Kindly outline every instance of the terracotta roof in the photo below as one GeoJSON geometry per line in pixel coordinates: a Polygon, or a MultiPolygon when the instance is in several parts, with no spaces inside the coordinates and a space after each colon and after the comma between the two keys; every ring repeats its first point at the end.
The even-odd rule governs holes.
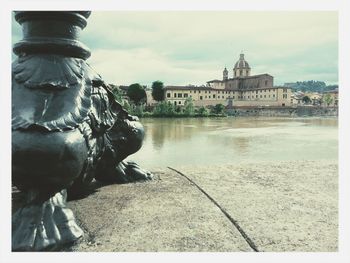
{"type": "Polygon", "coordinates": [[[212,88],[211,87],[203,86],[167,86],[163,89],[168,90],[216,90],[212,88]]]}
{"type": "Polygon", "coordinates": [[[224,82],[222,80],[218,80],[217,79],[213,80],[207,81],[207,83],[216,82],[224,82]]]}
{"type": "MultiPolygon", "coordinates": [[[[166,85],[165,90],[202,90],[221,91],[251,91],[262,90],[275,89],[279,89],[284,87],[270,87],[256,88],[238,89],[229,88],[225,89],[215,89],[210,87],[196,86],[167,86],[166,85]]],[[[284,88],[286,88],[285,86],[284,88]]]]}

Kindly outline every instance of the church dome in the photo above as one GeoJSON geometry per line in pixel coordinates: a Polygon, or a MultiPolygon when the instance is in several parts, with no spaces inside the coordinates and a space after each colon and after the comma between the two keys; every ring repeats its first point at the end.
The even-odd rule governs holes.
{"type": "Polygon", "coordinates": [[[235,64],[234,69],[250,69],[250,67],[248,63],[244,58],[244,54],[240,54],[240,58],[239,59],[235,64]]]}

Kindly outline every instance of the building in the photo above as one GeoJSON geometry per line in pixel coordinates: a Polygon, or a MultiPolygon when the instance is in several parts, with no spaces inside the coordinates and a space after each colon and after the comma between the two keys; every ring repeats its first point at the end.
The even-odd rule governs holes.
{"type": "Polygon", "coordinates": [[[229,74],[226,66],[223,72],[222,80],[214,80],[208,81],[206,86],[169,86],[165,87],[165,100],[180,106],[185,105],[186,99],[191,98],[195,106],[210,106],[218,104],[222,104],[226,106],[291,106],[291,89],[286,87],[277,87],[273,86],[273,76],[267,74],[251,75],[251,69],[248,63],[244,58],[244,54],[240,54],[240,58],[235,64],[233,70],[233,77],[229,79],[229,74]]]}
{"type": "Polygon", "coordinates": [[[304,95],[305,96],[309,97],[311,101],[311,104],[314,105],[320,105],[322,100],[322,96],[324,96],[318,92],[305,92],[304,95]]]}

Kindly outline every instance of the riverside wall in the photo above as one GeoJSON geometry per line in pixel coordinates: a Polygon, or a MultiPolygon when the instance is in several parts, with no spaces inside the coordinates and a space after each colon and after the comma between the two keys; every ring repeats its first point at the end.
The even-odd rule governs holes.
{"type": "Polygon", "coordinates": [[[302,117],[321,116],[338,117],[338,107],[328,107],[306,106],[300,106],[298,107],[233,107],[226,110],[226,113],[230,116],[259,116],[280,117],[302,117]]]}

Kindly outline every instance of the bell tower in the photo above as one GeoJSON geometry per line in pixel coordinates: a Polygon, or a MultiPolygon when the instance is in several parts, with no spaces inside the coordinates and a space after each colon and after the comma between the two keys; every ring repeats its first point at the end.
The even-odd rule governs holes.
{"type": "Polygon", "coordinates": [[[223,80],[227,80],[228,78],[228,71],[226,67],[225,67],[223,71],[223,80]]]}

